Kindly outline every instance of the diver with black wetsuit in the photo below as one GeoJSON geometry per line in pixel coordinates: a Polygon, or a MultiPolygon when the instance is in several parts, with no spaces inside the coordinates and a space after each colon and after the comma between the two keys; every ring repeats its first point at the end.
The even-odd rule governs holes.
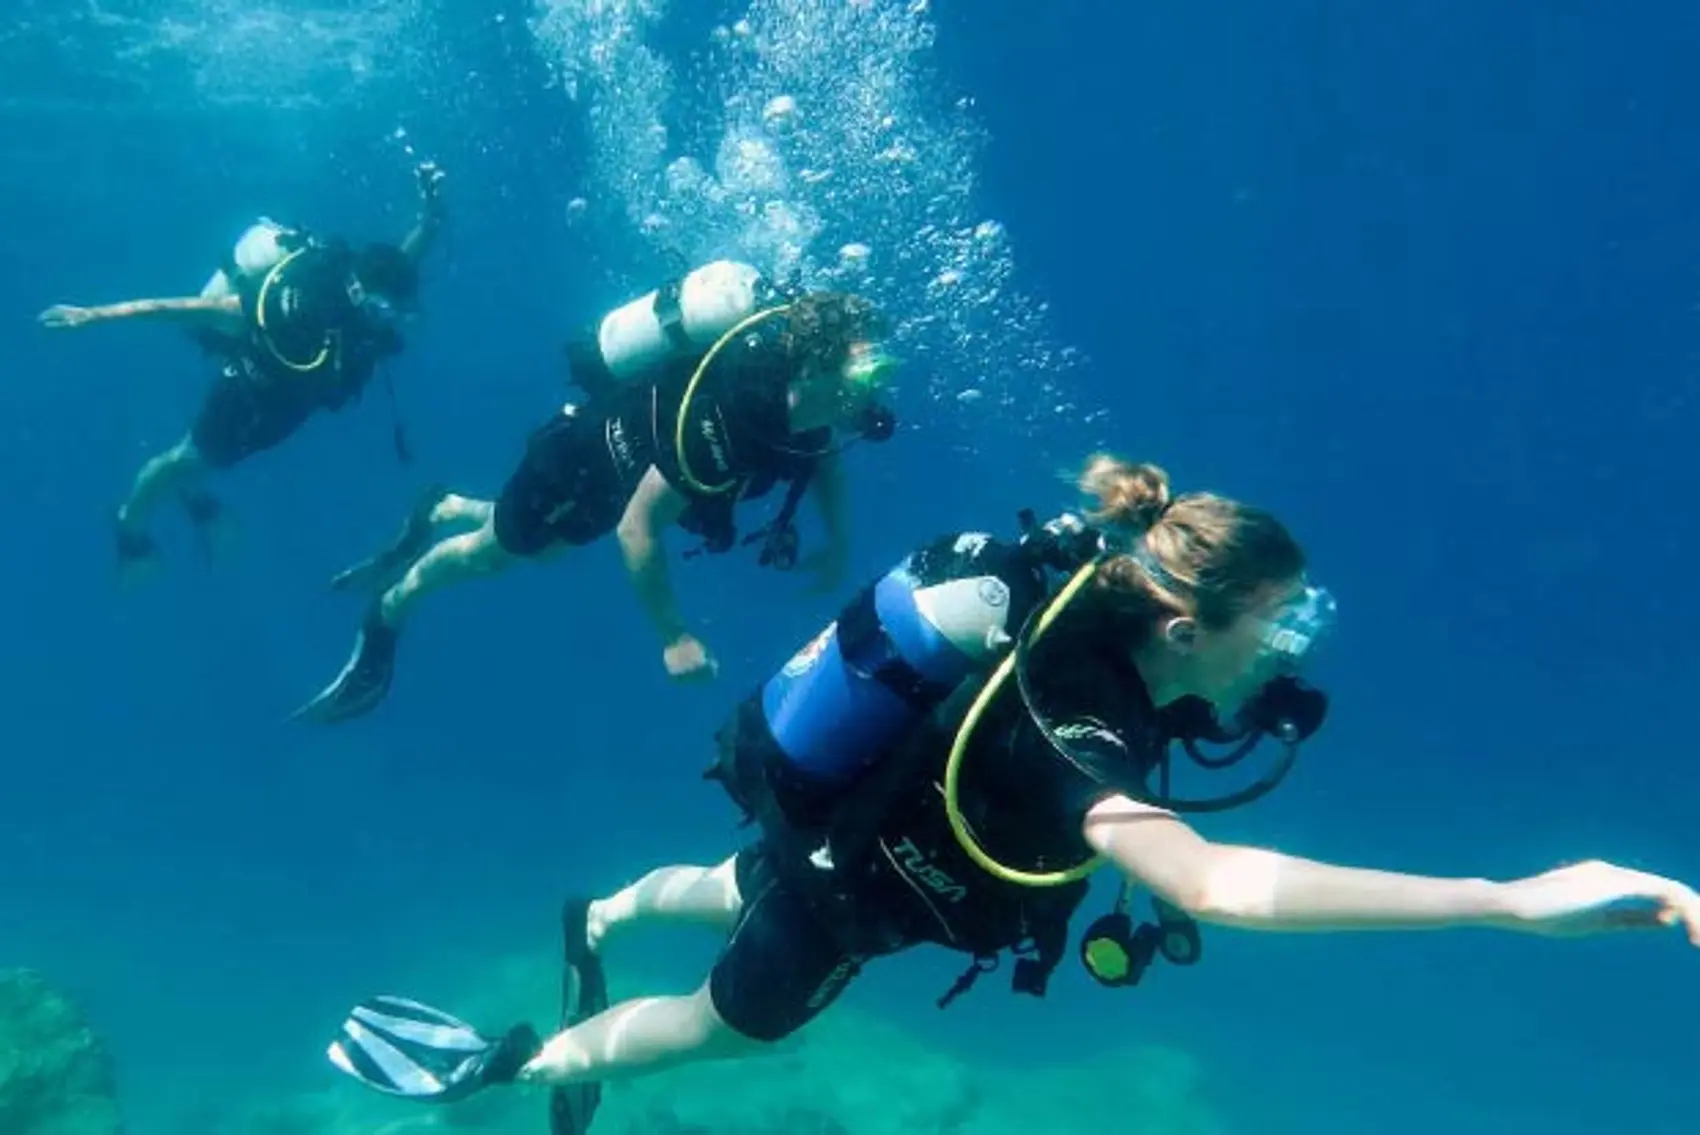
{"type": "Polygon", "coordinates": [[[569,404],[530,435],[521,462],[493,502],[433,488],[426,492],[389,548],[336,576],[332,588],[366,587],[375,591],[346,667],[296,716],[321,723],[349,720],[375,709],[391,687],[399,629],[422,597],[445,586],[616,534],[634,588],[662,642],[663,665],[676,680],[712,676],[715,661],[677,612],[668,577],[661,533],[676,524],[701,538],[701,552],[722,553],[739,543],[735,515],[741,506],[787,486],[775,519],[743,539],[760,543],[759,561],[775,568],[815,567],[832,587],[848,555],[839,438],[885,439],[894,419],[878,398],[891,364],[876,345],[878,317],[865,299],[837,293],[815,293],[752,313],[703,349],[676,353],[648,367],[639,382],[574,372],[592,395],[584,405],[569,404]],[[801,566],[793,517],[805,493],[812,493],[826,529],[827,547],[801,566]],[[438,538],[439,529],[471,529],[438,538]]]}
{"type": "MultiPolygon", "coordinates": [[[[121,571],[151,559],[156,548],[148,524],[153,509],[168,496],[178,493],[197,528],[207,534],[220,517],[220,505],[200,482],[286,440],[319,411],[336,411],[359,398],[380,366],[403,350],[402,323],[416,308],[419,264],[442,224],[441,170],[429,162],[416,168],[421,215],[402,245],[372,243],[356,249],[338,238],[320,238],[264,220],[253,228],[201,296],[136,300],[94,307],[55,305],[41,314],[40,323],[51,328],[75,328],[122,319],[163,318],[179,321],[221,366],[185,438],[144,464],[116,515],[116,550],[121,571]]],[[[397,425],[396,444],[405,457],[405,442],[397,425]]]]}
{"type": "Polygon", "coordinates": [[[734,712],[712,773],[759,829],[754,843],[717,866],[664,866],[601,900],[570,899],[563,910],[563,1028],[545,1041],[527,1024],[490,1038],[454,1016],[403,998],[377,997],[357,1006],[328,1051],[335,1066],[381,1092],[446,1102],[507,1082],[550,1086],[553,1135],[580,1135],[593,1118],[602,1085],[696,1061],[744,1056],[794,1032],[828,1008],[869,961],[923,944],[943,945],[973,958],[941,1007],[1012,952],[1015,990],[1043,996],[1092,872],[1107,863],[1126,880],[1115,910],[1086,928],[1079,957],[1104,985],[1134,985],[1158,955],[1184,966],[1200,958],[1199,922],[1270,932],[1487,927],[1555,937],[1677,927],[1700,947],[1700,895],[1681,882],[1595,860],[1508,882],[1426,877],[1342,866],[1204,839],[1184,818],[1246,805],[1277,786],[1326,717],[1327,698],[1299,676],[1333,619],[1333,599],[1307,579],[1302,549],[1270,514],[1208,493],[1171,498],[1161,470],[1095,458],[1082,482],[1100,501],[1094,514],[1030,526],[1019,545],[967,532],[926,545],[863,593],[734,712]],[[661,920],[723,928],[727,940],[707,979],[695,993],[610,1003],[601,955],[613,933],[661,920]],[[1262,774],[1212,798],[1180,795],[1169,776],[1178,751],[1213,772],[1269,750],[1277,757],[1262,774]],[[1154,920],[1135,927],[1125,902],[1134,885],[1153,893],[1154,920]]]}

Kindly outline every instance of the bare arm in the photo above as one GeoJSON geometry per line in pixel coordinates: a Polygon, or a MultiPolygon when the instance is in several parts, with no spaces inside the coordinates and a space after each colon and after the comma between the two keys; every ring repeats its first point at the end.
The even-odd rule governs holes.
{"type": "Polygon", "coordinates": [[[811,484],[811,493],[827,536],[829,554],[841,559],[847,556],[850,538],[848,520],[847,497],[847,483],[840,457],[836,454],[830,454],[818,460],[811,484]]]}
{"type": "Polygon", "coordinates": [[[805,566],[816,573],[816,579],[811,589],[815,594],[829,594],[838,590],[849,564],[850,546],[847,501],[847,482],[840,459],[834,454],[821,459],[817,465],[810,483],[810,492],[825,530],[825,547],[810,558],[805,566]]]}
{"type": "Polygon", "coordinates": [[[417,266],[427,253],[441,227],[443,211],[440,189],[444,174],[434,163],[425,162],[416,169],[420,198],[420,212],[414,227],[407,235],[400,246],[403,253],[417,266]]]}
{"type": "Polygon", "coordinates": [[[1510,882],[1425,877],[1330,865],[1260,849],[1211,843],[1168,812],[1117,795],[1097,805],[1085,819],[1087,842],[1134,880],[1202,921],[1264,931],[1325,931],[1491,927],[1554,936],[1576,936],[1614,930],[1680,927],[1700,947],[1700,894],[1678,882],[1594,859],[1510,882]]]}
{"type": "Polygon", "coordinates": [[[163,319],[216,328],[228,327],[231,321],[243,318],[240,299],[235,296],[209,297],[194,296],[140,299],[90,307],[54,305],[37,317],[44,326],[55,328],[77,327],[97,322],[137,318],[163,319]]]}
{"type": "Polygon", "coordinates": [[[652,466],[645,474],[627,505],[617,529],[617,535],[628,574],[644,610],[665,644],[670,645],[687,636],[688,632],[678,612],[670,584],[662,532],[680,518],[688,504],[687,498],[670,485],[657,468],[652,466]]]}
{"type": "Polygon", "coordinates": [[[440,214],[433,211],[427,211],[422,213],[400,246],[403,253],[417,266],[429,250],[440,227],[440,214]]]}
{"type": "Polygon", "coordinates": [[[1269,931],[1327,931],[1505,925],[1512,921],[1510,905],[1501,885],[1481,879],[1438,879],[1335,866],[1260,849],[1212,843],[1168,812],[1118,796],[1098,804],[1086,818],[1087,841],[1130,877],[1201,921],[1269,931]]]}

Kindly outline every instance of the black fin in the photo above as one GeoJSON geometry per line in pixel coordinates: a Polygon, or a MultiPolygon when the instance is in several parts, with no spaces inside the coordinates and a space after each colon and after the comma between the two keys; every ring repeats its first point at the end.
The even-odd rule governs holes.
{"type": "MultiPolygon", "coordinates": [[[[586,1021],[607,1009],[609,1002],[605,973],[601,961],[589,948],[587,938],[588,899],[572,898],[565,903],[562,914],[563,944],[563,971],[561,1027],[566,1028],[586,1021]]],[[[550,1094],[549,1115],[551,1135],[583,1135],[588,1129],[600,1102],[602,1086],[598,1081],[555,1087],[550,1094]]]]}
{"type": "Polygon", "coordinates": [[[376,708],[387,695],[393,680],[398,633],[383,623],[375,603],[359,634],[352,657],[331,684],[291,715],[292,719],[327,724],[342,722],[365,714],[376,708]]]}

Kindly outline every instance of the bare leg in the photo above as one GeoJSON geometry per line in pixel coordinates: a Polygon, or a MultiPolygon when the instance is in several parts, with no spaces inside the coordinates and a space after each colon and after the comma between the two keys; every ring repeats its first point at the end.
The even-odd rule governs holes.
{"type": "Polygon", "coordinates": [[[207,472],[207,467],[193,441],[186,437],[176,445],[151,459],[139,470],[128,498],[118,510],[117,518],[121,531],[139,534],[145,533],[149,515],[162,499],[190,487],[207,472]]]}
{"type": "Polygon", "coordinates": [[[587,919],[587,943],[592,952],[599,952],[608,933],[644,920],[692,923],[730,932],[741,910],[742,900],[737,887],[733,858],[714,867],[678,866],[659,868],[614,895],[591,902],[587,919]]]}
{"type": "Polygon", "coordinates": [[[493,574],[506,568],[516,558],[503,549],[495,534],[494,504],[432,488],[409,517],[399,538],[376,556],[338,574],[331,582],[333,590],[358,585],[381,590],[366,613],[350,659],[332,682],[292,715],[296,718],[328,724],[347,720],[371,711],[385,698],[392,683],[400,628],[418,599],[437,589],[475,576],[493,574]],[[430,543],[435,528],[470,524],[477,528],[430,543]]]}
{"type": "Polygon", "coordinates": [[[494,511],[493,503],[453,494],[440,486],[431,486],[409,514],[391,543],[376,554],[338,573],[331,581],[331,590],[342,590],[353,587],[387,589],[417,560],[429,551],[440,529],[475,529],[488,523],[494,511]]]}
{"type": "MultiPolygon", "coordinates": [[[[744,1055],[764,1046],[732,1030],[714,1010],[707,983],[690,996],[646,998],[622,1003],[555,1035],[520,1075],[520,1080],[554,1084],[606,1080],[656,1071],[683,1063],[744,1055]]],[[[678,866],[660,868],[613,895],[592,902],[587,913],[587,945],[597,953],[612,931],[651,921],[683,922],[731,931],[742,908],[733,858],[714,867],[678,866]]]]}
{"type": "Polygon", "coordinates": [[[623,1002],[550,1038],[516,1078],[522,1083],[563,1084],[610,1081],[644,1075],[689,1063],[740,1057],[770,1047],[740,1034],[725,1023],[714,1006],[707,981],[692,995],[635,999],[623,1002]]]}
{"type": "Polygon", "coordinates": [[[482,526],[490,523],[494,513],[494,502],[447,493],[433,506],[428,520],[435,527],[444,527],[465,525],[482,526]]]}
{"type": "MultiPolygon", "coordinates": [[[[494,532],[493,509],[484,503],[450,495],[443,503],[454,501],[464,505],[484,505],[484,517],[474,531],[447,538],[436,543],[410,566],[401,580],[384,592],[379,601],[379,617],[386,627],[398,629],[419,599],[436,590],[474,577],[495,574],[510,566],[515,557],[502,548],[494,532]]],[[[471,519],[475,511],[470,508],[455,519],[471,519]]]]}

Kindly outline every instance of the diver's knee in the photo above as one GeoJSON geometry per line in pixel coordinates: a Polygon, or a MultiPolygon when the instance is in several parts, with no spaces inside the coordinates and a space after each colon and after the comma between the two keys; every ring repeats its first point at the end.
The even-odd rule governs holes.
{"type": "Polygon", "coordinates": [[[205,460],[192,435],[185,437],[164,455],[173,467],[184,473],[198,472],[205,467],[205,460]]]}
{"type": "Polygon", "coordinates": [[[432,508],[429,519],[432,525],[469,524],[486,525],[494,509],[492,503],[450,492],[443,495],[432,508]]]}
{"type": "Polygon", "coordinates": [[[478,529],[459,539],[465,542],[462,544],[464,560],[471,569],[483,573],[493,573],[508,567],[516,557],[502,545],[496,533],[492,517],[485,519],[478,529]]]}
{"type": "Polygon", "coordinates": [[[729,911],[736,912],[742,908],[742,896],[738,881],[737,856],[732,856],[708,871],[708,877],[720,889],[720,893],[729,911]]]}
{"type": "Polygon", "coordinates": [[[692,996],[697,1019],[701,1029],[700,1040],[702,1048],[715,1057],[734,1057],[750,1055],[771,1049],[784,1040],[785,1036],[756,1036],[729,1023],[717,1004],[712,981],[707,981],[692,996]]]}

